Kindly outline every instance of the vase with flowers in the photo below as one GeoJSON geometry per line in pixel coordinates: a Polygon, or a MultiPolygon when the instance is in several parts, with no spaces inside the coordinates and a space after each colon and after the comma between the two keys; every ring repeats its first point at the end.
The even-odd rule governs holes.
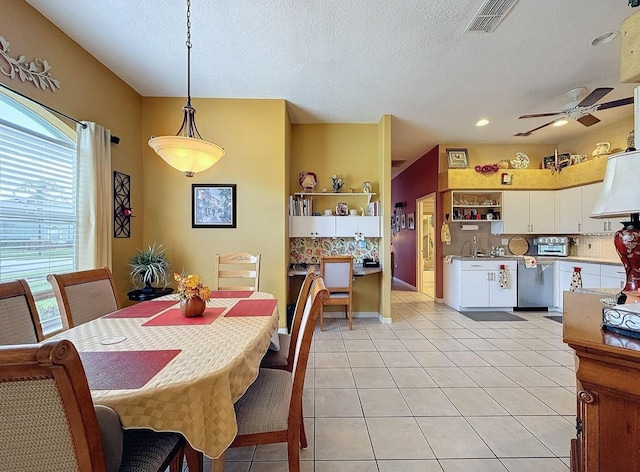
{"type": "Polygon", "coordinates": [[[333,193],[338,193],[345,183],[343,178],[335,174],[333,174],[330,179],[332,183],[333,191],[333,193]]]}
{"type": "Polygon", "coordinates": [[[180,300],[180,312],[186,317],[194,317],[202,315],[206,307],[206,302],[211,298],[211,292],[209,287],[205,286],[197,274],[191,274],[187,276],[180,274],[174,273],[174,278],[178,284],[177,293],[180,300]]]}

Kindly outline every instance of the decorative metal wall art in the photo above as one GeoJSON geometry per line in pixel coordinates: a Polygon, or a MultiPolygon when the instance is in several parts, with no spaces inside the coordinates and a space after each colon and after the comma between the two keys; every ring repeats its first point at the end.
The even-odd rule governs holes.
{"type": "Polygon", "coordinates": [[[0,67],[0,70],[4,75],[13,79],[17,76],[22,81],[30,82],[39,89],[45,90],[49,88],[54,92],[61,87],[58,80],[51,77],[49,72],[51,68],[47,60],[37,58],[32,61],[28,62],[23,54],[16,58],[12,58],[9,54],[10,42],[6,40],[3,36],[0,36],[0,58],[5,60],[8,65],[0,67]]]}
{"type": "Polygon", "coordinates": [[[130,238],[130,218],[133,217],[130,205],[130,176],[116,171],[113,172],[114,198],[114,238],[130,238]]]}

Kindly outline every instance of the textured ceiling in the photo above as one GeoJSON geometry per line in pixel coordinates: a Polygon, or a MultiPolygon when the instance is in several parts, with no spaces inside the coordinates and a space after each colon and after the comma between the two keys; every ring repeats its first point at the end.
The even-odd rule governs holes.
{"type": "MultiPolygon", "coordinates": [[[[412,162],[438,143],[552,143],[584,133],[589,129],[574,121],[561,128],[547,127],[526,138],[512,136],[548,122],[549,118],[517,119],[523,114],[559,111],[569,100],[565,93],[574,87],[615,87],[602,102],[633,96],[634,84],[619,84],[620,38],[598,47],[589,46],[591,39],[607,31],[618,30],[622,21],[638,10],[629,7],[626,0],[520,0],[493,33],[465,33],[465,29],[484,1],[480,0],[194,0],[192,7],[192,97],[286,98],[293,123],[377,123],[383,114],[392,114],[393,160],[412,162]],[[473,125],[481,116],[491,119],[491,125],[480,129],[473,125]]],[[[143,96],[186,96],[186,2],[177,0],[26,0],[143,96]]],[[[632,105],[595,112],[605,126],[633,114],[632,105]]]]}

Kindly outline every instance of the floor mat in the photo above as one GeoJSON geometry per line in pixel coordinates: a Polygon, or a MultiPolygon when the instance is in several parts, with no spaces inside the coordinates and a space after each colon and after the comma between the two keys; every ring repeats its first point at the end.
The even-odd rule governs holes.
{"type": "Polygon", "coordinates": [[[562,323],[563,322],[563,318],[562,315],[551,315],[549,316],[545,316],[545,318],[547,318],[557,322],[562,323]]]}
{"type": "Polygon", "coordinates": [[[499,311],[465,311],[459,313],[475,321],[527,321],[525,319],[513,314],[507,312],[499,311]]]}

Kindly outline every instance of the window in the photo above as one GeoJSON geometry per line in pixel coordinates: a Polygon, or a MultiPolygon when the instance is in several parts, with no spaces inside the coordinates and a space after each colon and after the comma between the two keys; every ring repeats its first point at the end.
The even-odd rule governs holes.
{"type": "Polygon", "coordinates": [[[61,327],[59,311],[50,285],[46,280],[46,274],[75,271],[76,223],[76,159],[75,140],[68,135],[76,135],[67,126],[67,134],[63,130],[64,124],[54,125],[58,120],[53,117],[49,120],[0,92],[0,283],[23,277],[27,280],[34,295],[45,334],[61,327]]]}

